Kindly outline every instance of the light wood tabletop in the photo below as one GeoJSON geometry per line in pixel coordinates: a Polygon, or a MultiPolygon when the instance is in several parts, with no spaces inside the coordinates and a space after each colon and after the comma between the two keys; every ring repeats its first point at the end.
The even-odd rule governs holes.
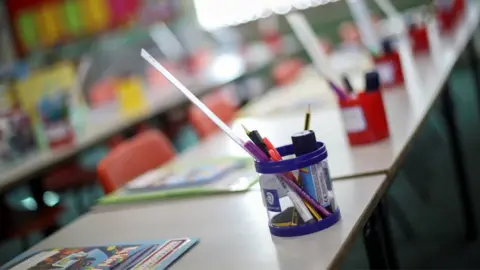
{"type": "Polygon", "coordinates": [[[33,250],[40,250],[50,248],[101,245],[116,242],[130,242],[181,237],[200,237],[200,243],[173,265],[172,269],[325,269],[338,266],[356,235],[362,231],[363,226],[380,198],[377,194],[383,194],[386,187],[384,174],[334,182],[336,198],[343,218],[335,225],[326,230],[305,236],[288,238],[271,237],[268,227],[266,210],[262,204],[261,193],[258,186],[246,193],[224,196],[218,196],[189,199],[151,202],[127,206],[113,211],[88,213],[34,247],[33,250]]]}
{"type": "MultiPolygon", "coordinates": [[[[478,3],[470,7],[468,15],[456,35],[452,37],[439,37],[434,46],[440,48],[433,58],[428,55],[418,56],[413,56],[408,48],[408,41],[404,38],[399,39],[399,48],[403,62],[403,68],[406,79],[405,86],[394,89],[387,89],[383,91],[383,98],[390,134],[389,138],[378,142],[359,146],[351,146],[348,141],[344,126],[338,106],[334,105],[313,110],[311,117],[311,129],[315,131],[318,140],[326,144],[331,175],[335,179],[353,177],[378,173],[386,173],[394,168],[400,162],[412,139],[425,119],[432,105],[442,91],[443,87],[460,55],[464,50],[479,22],[478,3]]],[[[244,134],[241,124],[252,130],[257,129],[261,135],[269,138],[277,147],[283,145],[291,143],[291,135],[302,130],[305,109],[297,110],[287,113],[269,114],[265,116],[243,117],[236,120],[232,126],[236,134],[244,134]]],[[[201,144],[188,150],[176,160],[190,163],[205,157],[232,156],[248,156],[245,152],[225,135],[220,133],[208,138],[201,144]]],[[[286,97],[294,102],[297,97],[294,91],[289,90],[290,95],[286,97]]],[[[306,76],[316,77],[316,73],[306,72],[306,76]]],[[[268,100],[262,100],[268,107],[268,100]]]]}
{"type": "MultiPolygon", "coordinates": [[[[413,132],[426,114],[432,102],[438,95],[454,64],[470,39],[478,24],[479,13],[478,3],[471,2],[467,16],[453,36],[439,37],[432,45],[432,53],[435,57],[413,57],[408,54],[408,50],[401,50],[404,72],[407,77],[406,84],[408,95],[401,89],[386,91],[384,96],[389,120],[395,121],[396,126],[401,126],[400,134],[391,129],[392,134],[389,140],[379,143],[370,150],[366,150],[368,146],[351,149],[342,155],[350,156],[367,151],[368,156],[375,156],[380,148],[388,150],[381,156],[386,158],[384,163],[379,166],[364,165],[356,158],[341,165],[348,169],[340,171],[334,168],[332,175],[336,178],[348,177],[352,175],[382,171],[392,165],[392,160],[402,151],[413,132]],[[397,113],[405,116],[396,117],[397,113]]],[[[125,129],[142,120],[171,108],[186,100],[179,91],[167,91],[160,97],[152,97],[150,109],[143,113],[129,117],[109,114],[104,118],[101,112],[95,113],[89,117],[89,123],[83,132],[78,135],[74,146],[53,151],[43,151],[32,153],[29,157],[1,169],[0,178],[0,190],[14,184],[18,181],[27,179],[37,173],[78,153],[120,131],[125,129]]],[[[324,91],[319,95],[320,103],[326,104],[326,111],[323,116],[314,115],[314,122],[319,122],[324,118],[332,119],[322,126],[322,130],[331,130],[338,140],[332,141],[331,150],[335,144],[335,153],[340,152],[348,147],[345,143],[345,139],[338,112],[333,102],[334,96],[324,91]]],[[[217,155],[245,155],[240,150],[220,134],[211,138],[205,143],[191,149],[190,153],[181,158],[189,158],[197,153],[217,155]],[[211,145],[224,145],[220,151],[212,151],[217,147],[211,148],[211,145]]],[[[192,87],[193,92],[199,95],[207,91],[208,87],[192,87]]],[[[307,73],[307,77],[302,78],[311,82],[319,81],[312,72],[307,73]]],[[[325,135],[319,134],[319,138],[329,143],[329,139],[323,139],[325,135]]],[[[276,144],[288,143],[282,140],[276,141],[272,138],[276,144]]],[[[335,161],[331,162],[333,168],[338,167],[335,161]]],[[[288,117],[296,121],[294,113],[288,117]]],[[[255,65],[265,66],[263,62],[255,65]]],[[[215,83],[223,81],[219,78],[215,83]]],[[[268,103],[270,99],[262,99],[268,103]]],[[[238,122],[245,121],[241,118],[238,122]]],[[[256,108],[261,107],[257,103],[256,108]]],[[[297,110],[297,114],[302,113],[297,110]]],[[[310,89],[314,91],[319,89],[310,89]]],[[[260,116],[254,113],[256,117],[260,116]]]]}

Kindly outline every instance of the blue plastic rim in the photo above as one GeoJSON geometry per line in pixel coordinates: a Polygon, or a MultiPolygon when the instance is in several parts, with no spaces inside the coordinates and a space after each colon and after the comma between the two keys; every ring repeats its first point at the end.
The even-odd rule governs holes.
{"type": "MultiPolygon", "coordinates": [[[[255,161],[255,167],[257,172],[263,174],[272,174],[283,173],[291,171],[300,169],[311,165],[316,164],[324,160],[328,157],[327,150],[323,142],[317,142],[318,149],[310,153],[293,158],[280,161],[273,161],[261,162],[255,161]]],[[[294,154],[294,149],[292,144],[288,145],[277,148],[277,150],[282,157],[294,154]]]]}
{"type": "Polygon", "coordinates": [[[285,227],[280,227],[274,226],[270,224],[269,226],[271,234],[276,236],[283,237],[289,237],[300,236],[309,234],[317,232],[328,228],[332,226],[338,222],[341,218],[340,210],[338,209],[331,215],[315,223],[311,224],[307,224],[295,226],[285,227]]]}

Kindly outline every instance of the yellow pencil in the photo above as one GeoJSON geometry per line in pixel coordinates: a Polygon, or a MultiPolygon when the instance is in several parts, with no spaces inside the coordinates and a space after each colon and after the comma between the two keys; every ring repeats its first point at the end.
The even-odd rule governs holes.
{"type": "Polygon", "coordinates": [[[250,133],[250,132],[242,123],[241,125],[247,135],[251,134],[250,133]]]}
{"type": "Polygon", "coordinates": [[[322,219],[319,213],[306,201],[304,201],[305,204],[307,208],[318,222],[320,220],[322,219]]]}
{"type": "Polygon", "coordinates": [[[311,112],[310,103],[307,108],[306,115],[305,114],[304,130],[309,130],[310,124],[310,116],[311,112]]]}

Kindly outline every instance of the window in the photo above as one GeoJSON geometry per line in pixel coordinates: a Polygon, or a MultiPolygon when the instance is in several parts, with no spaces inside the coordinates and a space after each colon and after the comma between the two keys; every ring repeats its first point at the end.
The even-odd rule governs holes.
{"type": "Polygon", "coordinates": [[[285,14],[293,9],[304,9],[337,1],[339,0],[194,0],[196,12],[200,25],[207,30],[212,30],[223,27],[240,24],[267,17],[274,13],[279,14],[285,14]]]}

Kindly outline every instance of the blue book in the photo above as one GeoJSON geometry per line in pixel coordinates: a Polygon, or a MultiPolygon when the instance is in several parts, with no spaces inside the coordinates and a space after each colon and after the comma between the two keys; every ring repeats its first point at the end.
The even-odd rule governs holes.
{"type": "Polygon", "coordinates": [[[58,248],[34,252],[26,252],[18,256],[8,263],[0,268],[0,269],[17,270],[48,270],[56,269],[79,270],[89,270],[93,269],[98,270],[154,269],[156,270],[165,269],[178,259],[181,255],[185,253],[198,242],[198,239],[192,238],[173,239],[134,243],[113,244],[102,246],[71,248],[58,248]]]}

